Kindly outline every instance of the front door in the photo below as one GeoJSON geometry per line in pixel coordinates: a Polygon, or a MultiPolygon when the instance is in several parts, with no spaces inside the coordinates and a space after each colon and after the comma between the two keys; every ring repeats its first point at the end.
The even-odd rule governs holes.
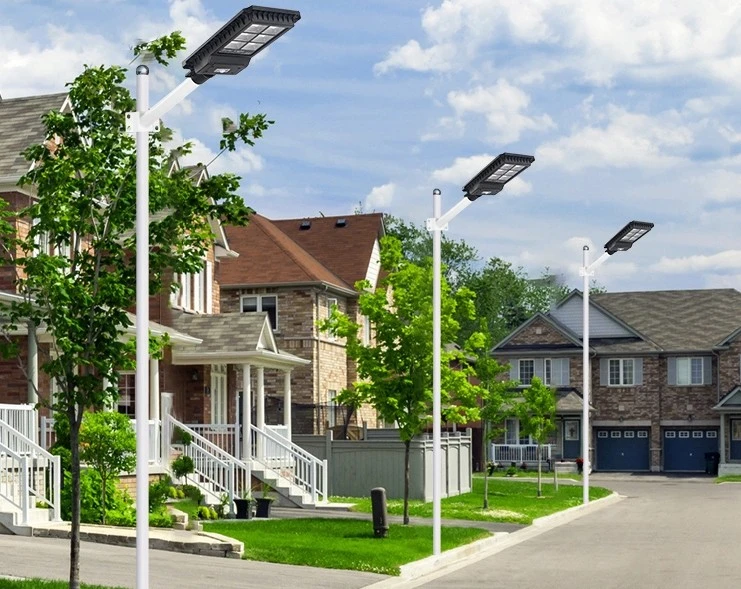
{"type": "Polygon", "coordinates": [[[227,388],[227,365],[211,365],[211,424],[228,424],[227,388]]]}
{"type": "Polygon", "coordinates": [[[731,419],[730,422],[731,433],[730,450],[730,460],[741,460],[741,419],[731,419]]]}
{"type": "Polygon", "coordinates": [[[570,420],[568,419],[563,421],[563,459],[574,459],[581,456],[581,436],[580,434],[581,424],[580,420],[570,420]]]}

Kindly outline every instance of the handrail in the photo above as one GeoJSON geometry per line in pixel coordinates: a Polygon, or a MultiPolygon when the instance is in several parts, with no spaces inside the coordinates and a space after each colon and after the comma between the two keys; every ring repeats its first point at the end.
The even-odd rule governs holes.
{"type": "Polygon", "coordinates": [[[251,471],[249,466],[222,449],[186,425],[169,415],[165,415],[163,422],[163,439],[168,449],[165,458],[169,460],[169,450],[174,428],[179,428],[190,435],[192,439],[191,443],[183,447],[183,454],[190,457],[194,462],[197,486],[203,487],[203,483],[210,484],[213,492],[219,494],[226,493],[229,498],[229,508],[231,513],[234,509],[234,499],[251,488],[251,471]]]}
{"type": "Polygon", "coordinates": [[[38,412],[34,405],[28,404],[20,405],[4,404],[0,404],[0,421],[8,425],[38,444],[38,412]]]}
{"type": "Polygon", "coordinates": [[[251,424],[251,435],[253,459],[261,463],[276,473],[279,477],[300,488],[311,496],[312,502],[328,502],[328,471],[326,461],[320,460],[302,448],[281,436],[267,430],[262,430],[251,424]]]}
{"type": "MultiPolygon", "coordinates": [[[[60,458],[48,452],[31,439],[4,422],[0,422],[0,439],[10,441],[14,444],[2,444],[6,456],[11,458],[16,462],[21,485],[20,492],[20,504],[13,502],[10,498],[6,497],[9,501],[21,509],[23,516],[22,523],[27,524],[29,503],[32,498],[38,503],[44,503],[52,509],[54,521],[61,521],[61,467],[60,458]]],[[[6,479],[10,476],[6,466],[6,479]]]]}

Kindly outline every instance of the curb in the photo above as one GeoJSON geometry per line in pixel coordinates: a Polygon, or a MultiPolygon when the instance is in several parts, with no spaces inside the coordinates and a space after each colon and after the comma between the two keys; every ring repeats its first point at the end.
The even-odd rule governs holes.
{"type": "Polygon", "coordinates": [[[432,556],[400,566],[400,577],[393,577],[365,587],[364,589],[411,589],[438,577],[442,576],[528,540],[554,528],[577,519],[589,513],[618,502],[625,498],[614,491],[610,496],[592,501],[586,505],[579,505],[554,514],[535,519],[531,526],[515,532],[507,533],[497,533],[491,537],[444,552],[438,556],[432,556]]]}

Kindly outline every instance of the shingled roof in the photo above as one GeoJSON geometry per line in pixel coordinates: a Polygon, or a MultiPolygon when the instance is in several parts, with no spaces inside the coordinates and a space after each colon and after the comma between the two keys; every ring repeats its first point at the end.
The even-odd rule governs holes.
{"type": "Polygon", "coordinates": [[[710,350],[719,345],[741,326],[741,293],[733,289],[709,289],[705,290],[676,290],[593,294],[591,299],[657,345],[662,351],[699,351],[710,350]]]}
{"type": "Polygon", "coordinates": [[[382,214],[354,215],[346,217],[327,217],[273,221],[255,213],[246,227],[228,227],[226,231],[231,248],[240,254],[239,259],[225,260],[221,263],[219,279],[221,286],[227,288],[231,287],[276,284],[304,284],[321,283],[348,292],[353,292],[355,282],[365,278],[375,243],[382,233],[382,214]]]}
{"type": "Polygon", "coordinates": [[[41,143],[45,137],[45,130],[42,120],[42,116],[51,111],[62,110],[67,97],[66,93],[53,94],[9,99],[0,99],[0,178],[16,180],[28,171],[30,167],[28,162],[19,154],[31,145],[41,143]]]}

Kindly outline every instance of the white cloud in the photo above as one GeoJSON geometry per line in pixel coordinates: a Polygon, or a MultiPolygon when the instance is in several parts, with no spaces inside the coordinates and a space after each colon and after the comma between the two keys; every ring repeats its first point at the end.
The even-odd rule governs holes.
{"type": "Polygon", "coordinates": [[[365,208],[368,210],[374,210],[386,208],[390,206],[395,196],[396,186],[394,183],[388,183],[383,185],[374,187],[365,199],[365,208]]]}
{"type": "Polygon", "coordinates": [[[692,131],[682,123],[676,114],[671,112],[655,117],[630,112],[610,104],[607,114],[608,121],[604,127],[588,126],[577,130],[569,136],[545,143],[536,150],[536,157],[540,165],[557,165],[569,170],[577,170],[589,167],[612,166],[621,167],[656,167],[672,165],[682,161],[682,156],[671,154],[672,148],[683,148],[691,144],[693,140],[692,131]]]}
{"type": "Polygon", "coordinates": [[[717,169],[703,175],[697,175],[691,181],[697,195],[707,201],[724,203],[741,201],[741,174],[736,172],[724,169],[717,169]]]}
{"type": "Polygon", "coordinates": [[[548,115],[534,117],[523,114],[530,104],[530,98],[527,93],[509,83],[501,78],[495,85],[486,87],[479,86],[469,91],[451,91],[448,95],[448,101],[458,117],[463,117],[470,113],[482,115],[486,118],[489,129],[493,135],[492,140],[497,143],[510,143],[518,140],[522,132],[528,130],[544,130],[554,127],[553,122],[548,115]]]}
{"type": "Polygon", "coordinates": [[[236,174],[244,177],[250,173],[262,171],[264,164],[263,157],[253,152],[249,147],[240,148],[233,152],[226,151],[217,157],[218,152],[213,150],[200,140],[194,138],[184,139],[180,130],[173,128],[173,138],[169,145],[170,148],[181,145],[188,140],[192,145],[192,153],[182,158],[182,165],[188,165],[203,164],[208,166],[210,173],[215,174],[227,172],[236,174]]]}
{"type": "Polygon", "coordinates": [[[652,266],[652,269],[659,272],[673,274],[689,272],[708,272],[728,270],[736,270],[741,269],[741,250],[727,250],[711,255],[695,255],[675,258],[663,257],[657,263],[652,266]]]}
{"type": "Polygon", "coordinates": [[[443,44],[424,49],[414,39],[404,45],[391,50],[387,58],[374,66],[374,73],[379,74],[384,74],[393,69],[408,69],[421,72],[434,71],[446,71],[452,68],[453,57],[456,53],[455,46],[451,44],[443,44]]]}

